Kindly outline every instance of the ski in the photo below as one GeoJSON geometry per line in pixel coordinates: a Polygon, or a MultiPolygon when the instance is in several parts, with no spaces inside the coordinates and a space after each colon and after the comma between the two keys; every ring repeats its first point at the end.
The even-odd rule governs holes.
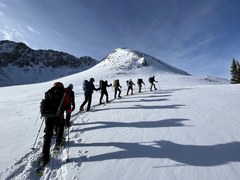
{"type": "Polygon", "coordinates": [[[35,175],[38,176],[42,176],[44,171],[48,164],[49,163],[45,164],[39,160],[38,165],[37,169],[36,167],[35,170],[35,175]]]}
{"type": "Polygon", "coordinates": [[[56,146],[52,149],[51,153],[53,156],[58,154],[63,148],[65,143],[65,138],[63,138],[63,142],[58,146],[56,146]]]}
{"type": "MultiPolygon", "coordinates": [[[[45,168],[49,165],[47,164],[49,163],[45,164],[41,161],[41,157],[40,159],[39,157],[38,164],[37,168],[35,168],[35,175],[40,177],[41,176],[43,175],[45,168]]],[[[53,146],[55,147],[51,149],[50,154],[51,154],[50,159],[53,160],[52,158],[58,154],[63,148],[65,143],[65,138],[63,138],[63,142],[58,146],[53,146]]]]}
{"type": "Polygon", "coordinates": [[[39,167],[36,169],[35,170],[35,175],[38,176],[42,176],[46,166],[43,166],[39,167]]]}

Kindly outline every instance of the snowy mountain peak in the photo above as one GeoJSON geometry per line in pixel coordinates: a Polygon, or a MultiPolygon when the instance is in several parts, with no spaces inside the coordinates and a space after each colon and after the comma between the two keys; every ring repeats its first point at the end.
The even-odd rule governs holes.
{"type": "Polygon", "coordinates": [[[174,74],[189,75],[188,73],[182,70],[176,68],[168,64],[163,62],[158,59],[144,53],[127,48],[117,48],[105,58],[96,66],[101,67],[109,68],[109,70],[123,71],[127,71],[136,69],[141,68],[145,68],[152,69],[166,73],[174,74]]]}

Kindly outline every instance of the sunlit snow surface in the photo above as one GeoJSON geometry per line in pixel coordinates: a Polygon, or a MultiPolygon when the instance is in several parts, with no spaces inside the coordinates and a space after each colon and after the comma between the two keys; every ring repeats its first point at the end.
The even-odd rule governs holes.
{"type": "MultiPolygon", "coordinates": [[[[100,179],[105,180],[128,180],[132,179],[143,180],[149,179],[154,180],[162,179],[167,180],[191,179],[198,180],[206,179],[217,180],[238,180],[240,176],[240,140],[240,123],[239,119],[240,95],[240,85],[232,85],[223,79],[208,77],[198,77],[182,75],[175,73],[165,72],[156,68],[146,67],[129,70],[119,70],[107,68],[112,63],[106,63],[104,71],[99,65],[81,73],[70,76],[57,80],[63,82],[65,86],[72,82],[76,96],[76,110],[72,113],[74,115],[83,101],[82,81],[91,77],[95,77],[95,86],[102,79],[111,82],[118,77],[122,86],[123,99],[115,99],[109,104],[93,107],[91,111],[72,117],[73,125],[70,129],[70,162],[66,164],[67,152],[67,147],[50,162],[41,179],[64,179],[95,180],[100,179]],[[142,93],[137,93],[137,85],[134,89],[134,95],[126,97],[126,80],[131,78],[136,84],[137,78],[143,78],[145,85],[142,93]],[[151,74],[156,76],[158,91],[149,91],[148,78],[151,74]]],[[[0,104],[1,119],[0,124],[1,129],[0,134],[1,147],[0,152],[0,179],[38,179],[34,173],[37,158],[41,152],[43,140],[43,127],[40,133],[35,150],[31,150],[40,126],[43,120],[39,118],[39,104],[45,93],[55,81],[37,84],[7,87],[0,88],[1,99],[0,104]]],[[[96,91],[93,95],[93,106],[99,103],[100,93],[96,91]]],[[[111,86],[108,90],[110,99],[114,98],[111,86]]]]}

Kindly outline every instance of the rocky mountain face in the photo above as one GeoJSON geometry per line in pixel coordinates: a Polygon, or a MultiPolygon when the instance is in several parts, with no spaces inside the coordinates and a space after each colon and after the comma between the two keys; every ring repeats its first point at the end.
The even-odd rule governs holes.
{"type": "Polygon", "coordinates": [[[95,59],[86,56],[78,58],[69,54],[52,50],[34,50],[30,48],[24,43],[18,43],[11,41],[0,41],[0,86],[12,85],[19,84],[42,82],[48,80],[50,80],[82,71],[92,67],[98,63],[95,59]],[[20,80],[19,75],[23,75],[20,80]],[[29,78],[30,75],[33,78],[29,78]]]}

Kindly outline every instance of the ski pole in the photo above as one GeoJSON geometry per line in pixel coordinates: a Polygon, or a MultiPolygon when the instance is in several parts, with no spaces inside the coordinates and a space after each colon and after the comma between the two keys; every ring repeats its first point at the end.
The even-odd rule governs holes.
{"type": "Polygon", "coordinates": [[[61,110],[61,106],[62,106],[64,99],[66,95],[66,93],[64,93],[64,94],[61,101],[57,111],[57,114],[59,114],[61,110]]]}
{"type": "Polygon", "coordinates": [[[66,162],[68,163],[70,161],[69,158],[69,148],[70,150],[69,141],[70,139],[69,134],[70,136],[69,127],[68,130],[68,142],[67,153],[67,157],[66,162]]]}
{"type": "Polygon", "coordinates": [[[160,87],[158,82],[157,81],[158,86],[158,90],[160,90],[160,87]]]}
{"type": "Polygon", "coordinates": [[[36,121],[34,125],[35,126],[38,121],[40,113],[40,111],[39,111],[36,121]]]}
{"type": "Polygon", "coordinates": [[[30,149],[34,150],[35,149],[35,145],[37,140],[42,127],[44,120],[43,118],[43,120],[38,131],[37,136],[34,143],[33,147],[30,149]]]}

